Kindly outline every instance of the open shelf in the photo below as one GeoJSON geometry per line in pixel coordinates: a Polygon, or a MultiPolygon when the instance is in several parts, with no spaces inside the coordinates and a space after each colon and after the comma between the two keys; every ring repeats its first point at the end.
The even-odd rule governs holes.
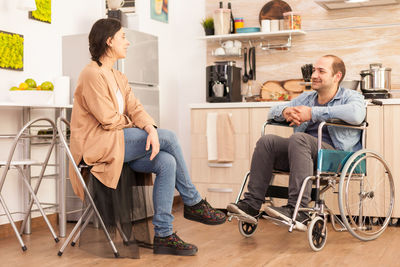
{"type": "Polygon", "coordinates": [[[205,36],[198,38],[202,40],[213,41],[220,41],[224,40],[241,39],[257,39],[266,40],[271,38],[272,37],[284,37],[300,35],[305,35],[306,33],[305,31],[299,30],[284,30],[282,31],[270,32],[266,32],[244,33],[231,34],[221,35],[217,35],[205,36]]]}

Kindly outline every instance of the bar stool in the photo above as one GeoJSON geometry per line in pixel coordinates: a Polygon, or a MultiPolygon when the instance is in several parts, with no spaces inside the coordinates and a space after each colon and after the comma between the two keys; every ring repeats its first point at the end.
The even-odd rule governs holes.
{"type": "Polygon", "coordinates": [[[6,161],[0,161],[0,168],[5,166],[0,181],[0,202],[14,231],[23,251],[28,250],[21,236],[24,228],[28,220],[30,213],[36,210],[32,210],[33,202],[36,205],[47,225],[56,243],[60,242],[42,207],[37,196],[37,193],[43,177],[52,151],[56,141],[56,128],[54,122],[47,118],[37,118],[25,124],[18,134],[15,137],[11,146],[8,158],[6,161]],[[17,228],[10,211],[7,206],[6,203],[1,194],[8,172],[12,168],[17,169],[20,177],[24,185],[28,190],[31,197],[29,204],[25,213],[24,219],[19,232],[17,228]],[[50,145],[47,151],[44,161],[40,161],[32,159],[16,160],[13,159],[16,148],[19,142],[23,139],[34,137],[30,134],[29,130],[32,125],[38,122],[44,122],[42,121],[49,123],[53,131],[50,145]],[[30,183],[30,177],[27,176],[27,170],[32,166],[41,166],[41,168],[37,183],[34,189],[32,187],[30,183]]]}

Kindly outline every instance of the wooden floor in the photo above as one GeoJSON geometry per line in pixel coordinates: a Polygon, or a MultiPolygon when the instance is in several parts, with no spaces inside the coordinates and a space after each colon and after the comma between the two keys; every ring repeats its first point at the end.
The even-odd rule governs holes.
{"type": "MultiPolygon", "coordinates": [[[[250,238],[245,238],[240,235],[236,221],[229,222],[218,226],[208,226],[198,223],[185,220],[182,215],[182,208],[180,205],[174,213],[175,217],[174,227],[180,237],[184,240],[196,244],[199,248],[197,255],[188,257],[163,255],[154,255],[150,249],[140,248],[141,259],[106,259],[89,254],[78,247],[68,246],[61,258],[56,255],[64,239],[56,245],[52,239],[47,229],[39,230],[28,236],[24,236],[28,250],[23,253],[15,236],[0,240],[0,266],[104,266],[108,267],[117,266],[208,266],[243,266],[247,267],[260,266],[400,266],[400,227],[389,227],[381,237],[374,241],[368,242],[362,242],[355,239],[347,232],[341,233],[335,232],[329,227],[328,241],[324,249],[319,252],[313,252],[309,247],[305,232],[296,232],[289,234],[286,227],[277,226],[266,220],[261,220],[256,233],[250,238]]],[[[67,227],[72,229],[72,224],[67,227]]]]}

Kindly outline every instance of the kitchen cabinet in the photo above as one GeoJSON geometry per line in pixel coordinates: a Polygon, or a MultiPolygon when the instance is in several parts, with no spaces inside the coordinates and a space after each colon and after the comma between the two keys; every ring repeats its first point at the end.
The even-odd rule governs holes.
{"type": "Polygon", "coordinates": [[[225,208],[227,204],[235,199],[244,175],[249,168],[249,120],[248,109],[192,109],[191,114],[191,141],[192,145],[191,162],[191,179],[198,189],[202,197],[206,197],[209,202],[214,206],[220,208],[225,208]],[[221,113],[225,112],[230,114],[234,129],[235,149],[235,158],[232,164],[225,164],[209,166],[207,158],[207,139],[206,134],[207,114],[211,112],[221,113]]]}
{"type": "MultiPolygon", "coordinates": [[[[202,196],[206,198],[212,205],[218,208],[225,208],[228,203],[235,201],[244,176],[250,168],[252,154],[257,141],[261,135],[261,130],[271,106],[278,103],[270,102],[266,103],[228,103],[214,104],[194,105],[191,110],[191,133],[192,151],[191,156],[192,162],[191,171],[192,179],[202,196]],[[209,166],[207,159],[206,121],[208,112],[231,112],[235,131],[236,157],[231,167],[219,168],[209,166]]],[[[382,106],[367,106],[367,119],[369,123],[366,136],[366,147],[380,154],[389,164],[394,178],[397,200],[400,204],[400,164],[400,155],[396,148],[400,147],[400,125],[395,123],[397,114],[400,114],[400,101],[394,100],[382,100],[390,103],[382,106]]],[[[325,196],[327,205],[335,214],[339,214],[338,201],[338,195],[329,189],[325,196]]],[[[289,127],[267,126],[266,133],[288,137],[293,133],[293,129],[289,127]]],[[[288,176],[276,176],[273,184],[288,186],[288,176]]],[[[368,167],[368,175],[379,175],[380,170],[368,167]]],[[[400,205],[395,205],[393,217],[400,218],[400,205]]],[[[383,197],[382,205],[386,205],[385,198],[389,193],[385,191],[376,194],[383,197]]],[[[378,210],[374,210],[372,216],[383,216],[378,210]]],[[[286,200],[279,200],[274,203],[280,205],[286,204],[286,200]]]]}
{"type": "Polygon", "coordinates": [[[384,151],[383,156],[388,163],[392,172],[393,177],[394,181],[395,193],[395,203],[394,208],[393,217],[398,218],[400,217],[400,163],[400,155],[399,151],[400,145],[400,125],[398,122],[400,111],[400,105],[385,105],[383,108],[383,133],[382,137],[384,145],[383,148],[384,151]]]}

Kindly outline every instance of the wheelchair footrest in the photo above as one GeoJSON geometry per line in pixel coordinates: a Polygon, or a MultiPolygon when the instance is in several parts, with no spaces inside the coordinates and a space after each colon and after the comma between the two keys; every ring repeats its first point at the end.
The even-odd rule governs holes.
{"type": "MultiPolygon", "coordinates": [[[[267,191],[266,196],[266,197],[277,198],[288,199],[289,195],[288,194],[288,187],[278,186],[274,185],[270,185],[267,191]]],[[[315,201],[316,199],[317,192],[315,188],[312,189],[311,197],[312,201],[315,201]]]]}

